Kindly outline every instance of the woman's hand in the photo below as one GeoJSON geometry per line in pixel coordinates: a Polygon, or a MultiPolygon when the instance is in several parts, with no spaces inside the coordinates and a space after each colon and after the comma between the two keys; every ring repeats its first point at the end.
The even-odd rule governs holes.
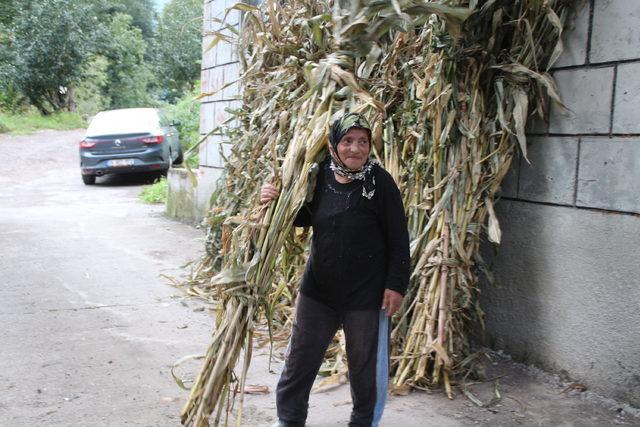
{"type": "Polygon", "coordinates": [[[386,313],[387,317],[393,316],[400,308],[402,304],[403,298],[402,294],[396,291],[389,289],[385,289],[383,298],[382,309],[386,309],[386,313]]]}
{"type": "Polygon", "coordinates": [[[279,196],[279,191],[274,185],[267,183],[261,188],[260,195],[260,204],[267,204],[274,200],[276,200],[279,196]]]}

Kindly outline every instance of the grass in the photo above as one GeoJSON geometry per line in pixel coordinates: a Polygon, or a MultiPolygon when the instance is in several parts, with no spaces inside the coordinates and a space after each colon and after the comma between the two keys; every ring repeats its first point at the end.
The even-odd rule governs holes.
{"type": "Polygon", "coordinates": [[[86,122],[78,113],[63,112],[52,114],[48,116],[42,116],[39,112],[29,111],[24,113],[18,114],[4,112],[0,112],[0,133],[21,134],[26,134],[45,129],[60,130],[66,130],[82,128],[86,127],[86,122]]]}
{"type": "Polygon", "coordinates": [[[138,197],[142,202],[150,204],[161,203],[166,203],[168,190],[168,185],[165,177],[160,177],[154,184],[144,187],[138,197]]]}

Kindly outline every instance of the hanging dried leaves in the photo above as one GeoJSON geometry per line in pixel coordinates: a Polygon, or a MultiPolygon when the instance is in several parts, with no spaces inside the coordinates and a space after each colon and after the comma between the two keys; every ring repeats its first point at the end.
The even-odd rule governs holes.
{"type": "MultiPolygon", "coordinates": [[[[518,145],[526,157],[525,123],[532,111],[544,116],[547,97],[560,102],[553,80],[546,72],[561,51],[560,36],[569,1],[506,0],[427,2],[408,0],[358,2],[297,0],[282,2],[266,0],[260,8],[242,4],[233,7],[245,12],[239,47],[243,69],[243,107],[231,113],[238,126],[219,129],[233,144],[220,187],[213,198],[205,252],[189,285],[190,291],[219,303],[216,332],[182,415],[183,424],[207,425],[213,412],[215,424],[226,423],[237,391],[248,389],[245,383],[254,335],[261,337],[261,321],[266,318],[271,339],[286,339],[309,232],[292,229],[293,220],[299,208],[312,195],[318,163],[324,157],[329,125],[346,111],[363,112],[373,125],[374,154],[397,181],[404,199],[411,240],[412,276],[404,306],[394,323],[392,358],[393,386],[398,394],[406,393],[408,387],[422,388],[443,385],[448,395],[453,396],[452,382],[469,354],[468,331],[473,322],[482,322],[477,285],[479,236],[486,230],[491,241],[499,242],[502,234],[492,205],[518,145]],[[267,209],[258,204],[259,186],[270,180],[281,188],[281,197],[267,209]],[[245,362],[236,367],[242,350],[245,362]]],[[[332,350],[331,374],[343,375],[339,343],[332,350]]],[[[235,418],[241,423],[243,392],[235,418]]]]}

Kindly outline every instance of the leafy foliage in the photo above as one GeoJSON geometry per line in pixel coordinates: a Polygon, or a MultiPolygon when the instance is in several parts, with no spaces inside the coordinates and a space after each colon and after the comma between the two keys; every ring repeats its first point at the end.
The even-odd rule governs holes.
{"type": "Polygon", "coordinates": [[[202,9],[202,0],[173,0],[164,7],[158,27],[155,45],[154,69],[160,91],[160,97],[170,102],[174,101],[182,96],[184,92],[193,90],[195,81],[199,79],[201,59],[202,9]]]}
{"type": "MultiPolygon", "coordinates": [[[[200,102],[196,99],[199,94],[198,85],[196,81],[195,87],[191,92],[186,93],[173,105],[169,105],[165,107],[166,115],[171,119],[181,123],[177,126],[180,136],[180,140],[182,147],[182,152],[185,153],[199,142],[200,138],[199,128],[200,120],[200,102]]],[[[185,159],[189,167],[198,167],[198,155],[194,155],[185,159]]]]}
{"type": "Polygon", "coordinates": [[[140,29],[132,25],[133,19],[130,15],[118,13],[113,18],[109,25],[108,30],[109,43],[105,45],[102,53],[109,63],[106,70],[108,82],[105,92],[111,108],[139,107],[151,104],[151,100],[148,94],[148,86],[152,77],[151,71],[144,59],[146,45],[140,29]]]}
{"type": "Polygon", "coordinates": [[[166,203],[168,190],[168,184],[164,176],[158,179],[151,185],[144,187],[138,197],[142,202],[152,204],[159,203],[166,203]]]}
{"type": "Polygon", "coordinates": [[[102,110],[107,109],[111,104],[111,100],[108,95],[110,82],[108,73],[109,69],[109,60],[104,56],[100,55],[96,55],[86,64],[85,76],[75,89],[76,105],[77,111],[86,116],[91,116],[102,110]]]}
{"type": "MultiPolygon", "coordinates": [[[[0,25],[10,25],[18,13],[20,9],[20,3],[13,0],[0,0],[0,25]]],[[[26,0],[22,2],[22,8],[26,8],[30,5],[30,1],[26,0]]]]}
{"type": "Polygon", "coordinates": [[[167,5],[159,29],[153,0],[115,0],[107,3],[97,0],[23,0],[19,2],[11,0],[0,0],[0,109],[7,111],[20,111],[32,105],[44,114],[63,110],[78,111],[87,117],[102,109],[157,105],[162,101],[175,102],[185,93],[193,90],[199,76],[202,4],[200,0],[174,0],[167,5]]]}
{"type": "Polygon", "coordinates": [[[86,126],[85,120],[76,113],[64,112],[58,112],[43,116],[36,110],[31,109],[26,111],[21,111],[16,114],[6,113],[0,112],[0,133],[25,134],[44,129],[68,130],[82,128],[86,126]]]}
{"type": "Polygon", "coordinates": [[[95,27],[93,23],[91,6],[79,0],[48,0],[40,2],[34,2],[29,9],[23,9],[18,11],[13,21],[13,25],[7,35],[8,41],[3,47],[2,58],[10,57],[13,67],[5,71],[15,86],[28,100],[44,114],[56,110],[73,108],[72,88],[83,78],[83,66],[94,47],[94,35],[95,27]]]}
{"type": "Polygon", "coordinates": [[[119,14],[126,14],[132,17],[131,25],[141,30],[142,36],[147,43],[151,42],[155,34],[154,29],[156,25],[157,17],[154,7],[154,0],[115,0],[117,1],[101,2],[97,1],[97,7],[99,7],[102,13],[112,16],[119,14]]]}

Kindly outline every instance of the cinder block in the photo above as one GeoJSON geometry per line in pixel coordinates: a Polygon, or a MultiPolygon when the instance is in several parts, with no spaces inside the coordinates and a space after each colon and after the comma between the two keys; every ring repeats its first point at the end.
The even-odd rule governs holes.
{"type": "Polygon", "coordinates": [[[613,122],[613,133],[640,133],[640,63],[630,63],[628,64],[619,64],[618,69],[616,83],[616,89],[614,105],[613,122]]]}
{"type": "Polygon", "coordinates": [[[235,25],[239,24],[241,17],[241,11],[229,9],[237,3],[244,3],[239,0],[225,0],[225,7],[227,16],[226,17],[226,24],[231,25],[235,25]]]}
{"type": "MultiPolygon", "coordinates": [[[[230,31],[227,32],[233,37],[234,41],[232,45],[231,46],[231,53],[230,62],[235,62],[239,61],[238,44],[238,38],[230,31]]],[[[234,27],[237,32],[239,32],[241,27],[237,23],[234,27]]]]}
{"type": "Polygon", "coordinates": [[[227,25],[235,26],[239,24],[241,16],[241,11],[229,9],[237,3],[243,3],[239,0],[217,0],[214,8],[211,3],[205,5],[204,26],[203,28],[205,32],[209,31],[219,31],[227,25]]]}
{"type": "Polygon", "coordinates": [[[211,47],[211,43],[212,43],[215,37],[211,34],[206,34],[203,36],[202,49],[202,69],[207,69],[213,67],[217,65],[216,52],[216,47],[211,47]]]}
{"type": "Polygon", "coordinates": [[[640,58],[640,2],[636,0],[595,0],[590,56],[591,63],[640,58]]]}
{"type": "Polygon", "coordinates": [[[636,186],[640,181],[640,138],[622,138],[590,137],[583,139],[581,143],[578,182],[577,205],[579,206],[640,213],[640,197],[636,186]]]}
{"type": "MultiPolygon", "coordinates": [[[[198,185],[195,190],[197,198],[198,211],[206,214],[211,208],[211,196],[219,183],[219,179],[222,175],[223,170],[219,168],[204,167],[199,169],[198,180],[198,185]]],[[[195,219],[201,219],[199,217],[195,219]]]]}
{"type": "Polygon", "coordinates": [[[565,27],[563,33],[563,37],[564,51],[553,66],[556,67],[586,64],[589,23],[590,2],[585,0],[576,1],[574,8],[575,12],[570,20],[565,27]]]}
{"type": "Polygon", "coordinates": [[[220,40],[215,47],[216,53],[216,65],[221,65],[230,63],[233,55],[232,51],[233,47],[232,43],[224,40],[220,40]]]}
{"type": "Polygon", "coordinates": [[[211,167],[224,167],[224,162],[223,158],[221,154],[222,150],[222,135],[210,135],[207,139],[206,143],[207,147],[207,155],[205,165],[211,167]]]}
{"type": "Polygon", "coordinates": [[[221,20],[223,19],[225,12],[225,0],[212,0],[210,3],[211,17],[221,20]]]}
{"type": "Polygon", "coordinates": [[[218,184],[218,180],[222,174],[222,169],[218,168],[202,167],[192,171],[192,175],[182,168],[171,169],[168,173],[167,179],[169,187],[168,196],[165,211],[168,216],[188,221],[199,222],[206,216],[210,206],[211,195],[218,184]],[[192,178],[193,175],[195,175],[197,183],[197,187],[193,187],[192,178]]]}
{"type": "Polygon", "coordinates": [[[221,101],[216,103],[216,108],[213,122],[213,126],[216,127],[223,125],[229,117],[230,115],[226,109],[231,103],[227,101],[221,101]]]}
{"type": "Polygon", "coordinates": [[[210,132],[214,127],[215,112],[216,108],[216,103],[202,103],[200,107],[200,132],[205,134],[210,132]]]}
{"type": "Polygon", "coordinates": [[[573,208],[503,200],[496,207],[502,230],[502,242],[495,258],[486,255],[485,260],[492,266],[495,278],[501,286],[481,285],[480,304],[486,315],[486,345],[506,351],[519,361],[559,372],[566,369],[570,377],[596,392],[623,400],[636,405],[640,404],[640,387],[636,387],[640,353],[637,346],[640,333],[640,287],[637,279],[640,275],[640,252],[637,245],[640,232],[640,218],[634,215],[616,214],[573,208]]]}
{"type": "MultiPolygon", "coordinates": [[[[223,65],[224,69],[223,73],[224,75],[224,83],[225,85],[238,80],[240,76],[240,66],[239,62],[223,65]]],[[[225,88],[222,94],[222,99],[228,100],[233,99],[237,99],[241,94],[240,90],[240,86],[238,82],[237,82],[225,88]]]]}
{"type": "MultiPolygon", "coordinates": [[[[210,73],[206,70],[202,70],[201,72],[200,83],[201,85],[200,90],[201,94],[208,92],[209,88],[209,83],[210,73]]],[[[201,102],[208,102],[208,99],[204,98],[201,98],[201,102]]]]}
{"type": "Polygon", "coordinates": [[[223,86],[223,71],[221,67],[215,67],[205,70],[203,70],[202,75],[202,85],[201,83],[203,93],[212,93],[216,92],[215,94],[202,98],[202,102],[208,102],[217,101],[222,99],[222,91],[220,90],[223,86]]]}
{"type": "Polygon", "coordinates": [[[549,133],[569,134],[592,133],[609,133],[610,121],[611,99],[613,87],[613,67],[604,67],[604,68],[561,70],[554,73],[562,101],[570,111],[568,116],[562,115],[553,102],[551,106],[549,133]]]}
{"type": "MultiPolygon", "coordinates": [[[[201,95],[210,92],[210,80],[211,76],[210,69],[206,69],[201,71],[200,84],[200,91],[201,95]]],[[[200,99],[201,104],[203,102],[209,102],[212,100],[207,96],[205,96],[200,99]]]]}
{"type": "Polygon", "coordinates": [[[501,184],[500,196],[504,197],[513,198],[518,198],[518,186],[519,164],[519,160],[520,156],[518,148],[512,160],[511,166],[508,172],[505,176],[501,184]]]}
{"type": "MultiPolygon", "coordinates": [[[[215,47],[216,51],[216,61],[217,65],[227,64],[233,62],[238,61],[237,50],[237,38],[235,34],[227,29],[224,29],[219,32],[223,35],[227,37],[227,39],[219,41],[215,47]]],[[[236,25],[236,31],[238,28],[236,25]]]]}
{"type": "MultiPolygon", "coordinates": [[[[205,164],[207,157],[207,145],[205,141],[198,146],[198,156],[199,164],[200,166],[205,164]]],[[[200,137],[202,138],[205,134],[201,134],[200,137]]]]}
{"type": "Polygon", "coordinates": [[[522,158],[520,166],[518,197],[527,200],[560,204],[572,205],[574,201],[575,174],[578,151],[578,138],[538,137],[529,137],[528,155],[531,165],[522,158]]]}
{"type": "Polygon", "coordinates": [[[203,33],[207,33],[213,29],[213,22],[211,18],[212,16],[211,3],[206,1],[203,7],[203,33]]]}

